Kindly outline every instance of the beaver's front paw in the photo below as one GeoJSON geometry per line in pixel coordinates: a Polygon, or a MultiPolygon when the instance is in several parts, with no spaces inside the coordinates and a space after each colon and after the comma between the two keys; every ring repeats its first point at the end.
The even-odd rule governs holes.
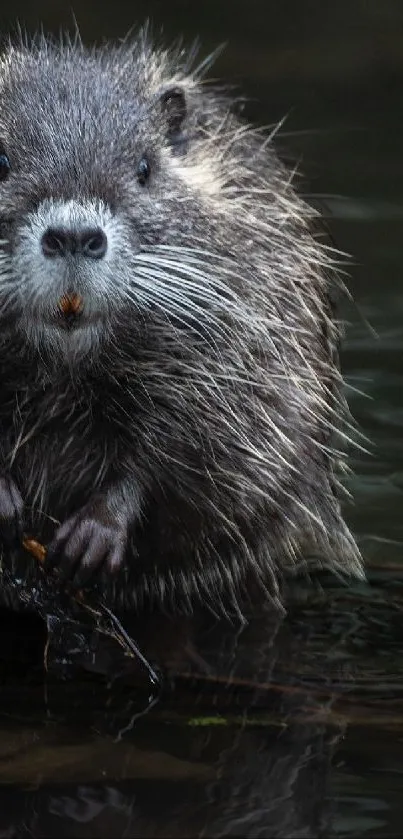
{"type": "Polygon", "coordinates": [[[17,488],[12,479],[8,476],[0,476],[0,540],[4,542],[11,547],[15,547],[22,542],[23,534],[23,500],[17,488]]]}
{"type": "Polygon", "coordinates": [[[96,505],[92,504],[85,507],[61,525],[57,530],[53,540],[48,548],[45,566],[45,570],[52,570],[57,567],[59,580],[64,583],[69,581],[75,589],[84,588],[89,579],[99,572],[105,570],[110,573],[115,573],[123,562],[127,541],[127,526],[126,522],[106,509],[105,505],[101,504],[96,505]]]}

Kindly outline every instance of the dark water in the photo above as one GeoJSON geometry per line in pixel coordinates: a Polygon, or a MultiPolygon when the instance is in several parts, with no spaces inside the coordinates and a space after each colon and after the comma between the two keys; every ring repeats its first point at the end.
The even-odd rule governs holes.
{"type": "MultiPolygon", "coordinates": [[[[216,74],[240,85],[250,98],[249,116],[267,124],[289,115],[280,137],[283,151],[300,161],[307,178],[305,190],[321,197],[337,247],[353,255],[348,285],[358,306],[345,312],[350,320],[343,356],[352,411],[370,440],[369,452],[353,454],[350,487],[355,503],[347,512],[368,562],[370,586],[333,590],[309,603],[300,602],[282,625],[262,616],[239,636],[230,628],[201,626],[196,649],[190,628],[151,626],[148,632],[177,650],[171,669],[177,677],[161,697],[144,676],[136,692],[118,681],[110,689],[95,677],[64,683],[50,681],[45,690],[39,668],[26,666],[34,652],[18,622],[1,625],[0,764],[0,836],[133,837],[237,836],[262,837],[309,837],[335,834],[344,837],[396,837],[401,836],[403,776],[403,305],[401,238],[403,222],[403,139],[401,93],[403,85],[403,7],[400,1],[310,2],[188,2],[108,3],[85,0],[74,11],[85,39],[123,35],[130,25],[149,16],[171,36],[181,31],[188,39],[199,33],[207,50],[224,40],[229,42],[216,74]]],[[[41,1],[32,6],[19,2],[0,10],[0,26],[8,31],[18,17],[32,29],[41,22],[54,29],[71,24],[70,3],[41,1]]]]}

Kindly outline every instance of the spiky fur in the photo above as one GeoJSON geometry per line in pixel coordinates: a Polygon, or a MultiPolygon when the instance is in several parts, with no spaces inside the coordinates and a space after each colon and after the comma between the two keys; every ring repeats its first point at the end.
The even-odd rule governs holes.
{"type": "Polygon", "coordinates": [[[344,443],[349,421],[337,359],[339,329],[329,305],[329,288],[335,277],[331,251],[312,234],[315,212],[295,193],[291,175],[278,160],[271,139],[235,117],[229,100],[204,84],[183,50],[154,48],[144,32],[130,43],[88,50],[78,42],[55,44],[44,38],[6,48],[0,66],[0,140],[15,158],[15,174],[0,190],[3,248],[0,261],[1,349],[0,357],[2,456],[23,494],[33,530],[39,537],[49,517],[63,520],[106,481],[112,465],[125,461],[143,490],[142,523],[133,530],[126,566],[113,584],[104,579],[105,592],[128,607],[149,600],[187,611],[198,599],[215,610],[237,610],[251,580],[280,605],[280,582],[284,571],[303,566],[313,554],[316,563],[342,573],[362,575],[360,554],[340,512],[337,474],[345,461],[344,443]],[[101,277],[109,314],[103,333],[96,333],[85,356],[48,343],[45,335],[30,321],[30,310],[43,302],[36,274],[31,277],[17,259],[22,226],[44,201],[99,201],[115,215],[123,229],[114,274],[101,277]],[[185,89],[187,105],[183,147],[178,150],[166,139],[158,102],[159,92],[174,84],[185,89]],[[146,151],[152,154],[155,175],[146,194],[138,190],[134,175],[136,160],[146,151]]]}

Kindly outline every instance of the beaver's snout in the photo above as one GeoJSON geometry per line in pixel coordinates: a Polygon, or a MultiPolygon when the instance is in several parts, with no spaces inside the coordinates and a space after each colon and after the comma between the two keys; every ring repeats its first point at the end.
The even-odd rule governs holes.
{"type": "Polygon", "coordinates": [[[101,228],[97,227],[86,227],[75,229],[64,227],[58,227],[54,226],[47,228],[41,239],[41,246],[44,256],[51,258],[75,255],[96,259],[102,259],[106,254],[108,245],[107,236],[101,228]]]}
{"type": "Polygon", "coordinates": [[[27,340],[57,353],[65,352],[73,335],[75,359],[96,349],[127,297],[127,237],[125,224],[104,201],[98,198],[70,199],[55,196],[44,200],[22,218],[16,229],[12,258],[13,268],[20,279],[18,300],[18,322],[27,340]]]}

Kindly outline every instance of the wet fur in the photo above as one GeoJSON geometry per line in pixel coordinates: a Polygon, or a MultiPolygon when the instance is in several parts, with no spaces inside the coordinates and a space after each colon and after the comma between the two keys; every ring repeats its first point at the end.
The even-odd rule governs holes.
{"type": "Polygon", "coordinates": [[[280,606],[282,573],[305,565],[307,557],[340,573],[362,574],[358,549],[340,513],[338,475],[345,462],[344,443],[349,421],[337,359],[339,329],[330,307],[329,290],[336,277],[330,251],[311,233],[315,214],[294,191],[291,174],[279,162],[270,139],[233,116],[231,102],[202,82],[184,51],[154,48],[143,33],[130,44],[87,51],[80,43],[53,44],[43,39],[6,49],[0,66],[0,140],[15,159],[15,175],[0,187],[0,327],[0,415],[2,471],[14,480],[25,503],[25,528],[40,538],[52,538],[52,518],[62,521],[76,512],[122,472],[133,477],[116,503],[137,511],[130,522],[126,561],[112,582],[105,573],[99,585],[121,604],[137,606],[148,599],[178,610],[190,610],[198,599],[215,610],[236,611],[249,584],[260,586],[280,606]],[[44,305],[36,279],[19,270],[15,255],[22,223],[43,201],[52,200],[101,200],[119,219],[122,231],[115,272],[103,275],[107,313],[102,330],[94,328],[89,349],[60,346],[30,319],[30,312],[44,305]],[[174,87],[183,89],[187,110],[174,137],[168,130],[160,104],[164,90],[174,87]],[[152,159],[152,179],[146,191],[135,180],[136,161],[146,152],[152,159]]]}

